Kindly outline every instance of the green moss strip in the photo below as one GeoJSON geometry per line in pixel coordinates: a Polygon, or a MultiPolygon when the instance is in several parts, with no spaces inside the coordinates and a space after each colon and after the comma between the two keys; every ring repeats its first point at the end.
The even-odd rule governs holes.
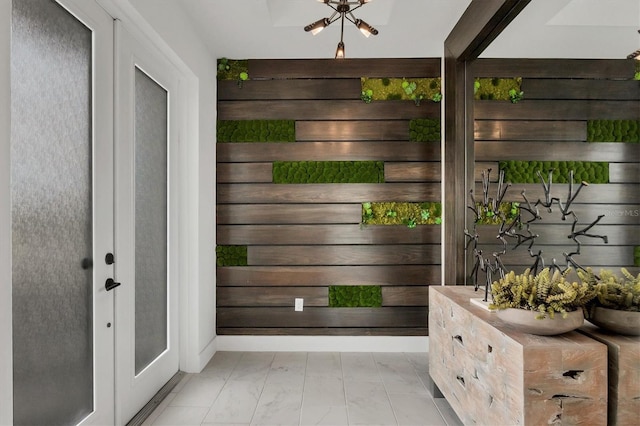
{"type": "Polygon", "coordinates": [[[560,183],[568,183],[569,173],[572,169],[574,172],[574,184],[583,181],[590,183],[609,183],[609,163],[605,162],[558,161],[514,161],[499,161],[499,168],[505,172],[504,178],[506,182],[517,183],[540,183],[540,178],[536,175],[536,171],[540,171],[545,180],[547,180],[548,172],[553,169],[553,182],[560,183]]]}
{"type": "Polygon", "coordinates": [[[410,141],[423,142],[439,142],[441,139],[441,124],[440,119],[413,119],[409,121],[410,141]]]}
{"type": "Polygon", "coordinates": [[[634,249],[634,266],[639,267],[640,267],[640,246],[635,246],[634,249]]]}
{"type": "Polygon", "coordinates": [[[247,246],[241,245],[220,245],[216,247],[216,262],[217,266],[221,267],[226,266],[247,266],[247,246]]]}
{"type": "Polygon", "coordinates": [[[227,142],[295,142],[295,121],[291,120],[219,120],[217,123],[217,141],[222,143],[227,142]]]}
{"type": "Polygon", "coordinates": [[[519,212],[519,202],[502,202],[498,207],[499,212],[493,211],[489,208],[481,205],[481,203],[476,203],[476,210],[478,211],[479,217],[476,221],[477,224],[490,225],[498,225],[502,223],[502,218],[504,217],[508,223],[512,222],[517,216],[519,212]]]}
{"type": "Polygon", "coordinates": [[[384,183],[384,162],[380,161],[307,161],[289,162],[279,161],[273,163],[273,169],[272,174],[274,183],[285,184],[324,183],[384,183]]]}
{"type": "Polygon", "coordinates": [[[219,58],[217,61],[218,66],[217,79],[220,80],[238,80],[241,72],[248,73],[248,60],[236,60],[223,58],[219,58]]]}
{"type": "Polygon", "coordinates": [[[358,286],[329,286],[329,307],[382,307],[382,294],[380,286],[370,285],[362,285],[358,286]]]}
{"type": "Polygon", "coordinates": [[[640,120],[589,120],[587,123],[587,142],[619,142],[640,143],[640,120]]]}
{"type": "Polygon", "coordinates": [[[411,227],[418,225],[435,224],[442,224],[442,212],[441,203],[437,202],[424,202],[420,203],[402,202],[374,202],[372,203],[362,203],[362,224],[371,225],[405,225],[411,227]]]}
{"type": "Polygon", "coordinates": [[[423,95],[424,99],[430,99],[436,94],[441,92],[441,80],[439,77],[431,78],[414,78],[410,79],[394,78],[373,78],[361,77],[361,83],[362,91],[372,90],[372,100],[413,100],[412,95],[423,95]],[[407,87],[403,87],[403,82],[408,83],[407,87]]]}
{"type": "Polygon", "coordinates": [[[519,93],[521,91],[522,77],[517,77],[515,78],[476,78],[474,88],[474,99],[479,100],[511,100],[509,92],[510,90],[514,90],[519,93]]]}

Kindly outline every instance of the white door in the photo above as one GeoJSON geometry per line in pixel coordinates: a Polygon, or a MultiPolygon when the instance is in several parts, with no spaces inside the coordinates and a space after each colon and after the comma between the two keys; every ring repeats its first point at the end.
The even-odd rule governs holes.
{"type": "Polygon", "coordinates": [[[11,277],[13,308],[13,399],[15,424],[114,424],[114,293],[105,288],[106,280],[113,277],[113,268],[104,258],[113,248],[113,20],[95,2],[83,0],[12,0],[11,49],[11,277]]]}
{"type": "Polygon", "coordinates": [[[178,199],[177,182],[178,115],[176,110],[179,77],[172,65],[151,47],[144,46],[128,33],[120,21],[116,21],[116,93],[115,192],[116,196],[115,235],[116,252],[115,269],[116,281],[122,284],[115,289],[116,371],[116,424],[124,423],[131,419],[179,369],[178,332],[177,249],[178,245],[177,206],[178,199]]]}

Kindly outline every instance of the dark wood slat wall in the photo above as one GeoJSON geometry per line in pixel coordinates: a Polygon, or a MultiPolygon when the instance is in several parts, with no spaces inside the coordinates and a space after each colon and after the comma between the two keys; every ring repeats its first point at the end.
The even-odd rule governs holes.
{"type": "Polygon", "coordinates": [[[218,120],[290,119],[296,121],[296,143],[217,143],[217,245],[247,245],[248,266],[217,267],[217,334],[256,335],[427,335],[428,285],[440,284],[441,227],[437,225],[418,226],[414,230],[404,226],[361,226],[361,202],[390,201],[410,202],[441,201],[440,143],[409,142],[409,121],[415,118],[440,118],[440,104],[425,100],[419,107],[411,101],[377,101],[367,104],[360,100],[360,77],[440,77],[440,58],[413,59],[287,60],[249,60],[249,80],[240,89],[235,81],[218,81],[218,120]],[[272,163],[276,161],[385,161],[385,184],[271,184],[272,163]],[[381,308],[328,308],[328,289],[330,285],[382,285],[383,304],[381,308]],[[304,298],[304,312],[294,312],[294,298],[304,298]]]}
{"type": "MultiPolygon", "coordinates": [[[[640,144],[613,142],[587,142],[587,120],[599,119],[610,120],[627,119],[640,120],[640,82],[633,80],[634,65],[632,60],[483,59],[474,62],[473,71],[475,77],[523,77],[524,100],[516,104],[505,101],[474,101],[475,129],[475,193],[482,194],[481,171],[492,168],[491,182],[497,182],[498,162],[502,160],[549,161],[591,161],[610,162],[609,184],[592,184],[584,188],[572,206],[579,220],[578,230],[589,224],[601,214],[605,217],[589,232],[598,235],[608,235],[610,241],[605,245],[601,239],[581,238],[581,254],[574,259],[581,265],[618,270],[623,266],[636,273],[640,269],[633,266],[633,247],[640,244],[640,214],[637,207],[640,202],[640,144]]],[[[560,213],[544,219],[545,227],[537,225],[533,232],[540,235],[534,247],[534,253],[541,248],[547,266],[555,257],[559,264],[564,265],[563,252],[573,252],[577,247],[566,236],[571,233],[572,218],[562,221],[560,213]]],[[[530,202],[545,198],[541,184],[515,184],[509,189],[506,201],[523,201],[520,191],[524,190],[530,202]]],[[[508,269],[522,270],[534,262],[524,246],[509,252],[501,257],[508,269]]],[[[500,251],[502,247],[494,244],[497,227],[483,225],[479,230],[480,240],[488,243],[482,246],[488,253],[500,251]]],[[[566,200],[568,184],[553,184],[553,196],[566,200]]],[[[492,185],[491,196],[495,196],[496,184],[492,185]]],[[[553,211],[560,212],[556,205],[553,211]]]]}

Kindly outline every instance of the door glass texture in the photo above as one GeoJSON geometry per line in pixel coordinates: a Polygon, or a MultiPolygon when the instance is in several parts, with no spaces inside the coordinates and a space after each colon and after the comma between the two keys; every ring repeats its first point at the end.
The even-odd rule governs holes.
{"type": "Polygon", "coordinates": [[[93,411],[93,375],[92,203],[92,32],[53,0],[12,0],[11,88],[11,157],[13,332],[14,395],[14,424],[76,424],[93,411]]]}
{"type": "Polygon", "coordinates": [[[136,67],[135,74],[135,265],[135,371],[137,375],[167,349],[167,304],[168,300],[167,285],[167,247],[167,178],[168,159],[167,155],[168,137],[168,92],[141,70],[136,67]]]}

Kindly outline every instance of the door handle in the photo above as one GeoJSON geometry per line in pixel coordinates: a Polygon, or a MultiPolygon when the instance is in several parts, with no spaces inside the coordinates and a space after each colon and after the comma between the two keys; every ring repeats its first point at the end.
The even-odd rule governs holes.
{"type": "Polygon", "coordinates": [[[121,285],[121,283],[117,282],[115,282],[112,278],[108,278],[106,281],[105,286],[106,291],[109,291],[121,285]]]}

